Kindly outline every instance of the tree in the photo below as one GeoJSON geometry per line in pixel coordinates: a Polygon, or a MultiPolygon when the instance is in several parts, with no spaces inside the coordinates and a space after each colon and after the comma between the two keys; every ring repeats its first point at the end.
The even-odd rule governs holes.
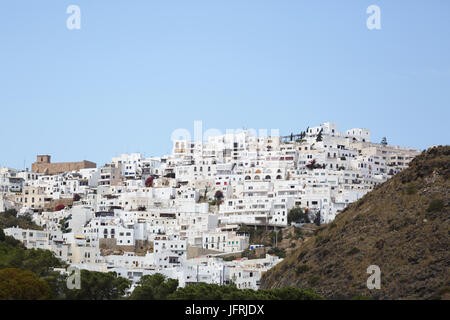
{"type": "Polygon", "coordinates": [[[81,289],[66,290],[66,295],[68,299],[75,300],[117,300],[124,297],[131,284],[130,280],[118,276],[115,272],[106,273],[81,270],[81,289]]]}
{"type": "Polygon", "coordinates": [[[63,233],[68,233],[70,229],[69,227],[68,229],[68,222],[69,218],[67,217],[64,218],[59,221],[60,228],[63,233]]]}
{"type": "Polygon", "coordinates": [[[65,297],[63,293],[66,289],[66,284],[62,275],[52,269],[62,267],[63,268],[67,266],[64,262],[59,259],[49,250],[35,249],[26,249],[21,242],[10,236],[6,236],[4,242],[0,241],[0,269],[12,268],[19,269],[23,271],[32,271],[35,276],[46,282],[50,286],[52,298],[61,299],[65,297]]]}
{"type": "Polygon", "coordinates": [[[216,192],[214,196],[215,199],[217,204],[221,204],[220,203],[224,197],[223,193],[221,193],[223,192],[219,190],[217,191],[216,192]]]}
{"type": "Polygon", "coordinates": [[[224,196],[222,192],[223,191],[218,190],[217,192],[216,190],[215,196],[214,196],[216,200],[220,201],[221,200],[225,197],[224,196]]]}
{"type": "Polygon", "coordinates": [[[62,274],[56,271],[52,271],[47,275],[40,278],[43,280],[48,284],[51,290],[52,294],[52,298],[58,300],[62,300],[66,298],[67,286],[67,277],[69,277],[65,274],[62,274]]]}
{"type": "Polygon", "coordinates": [[[46,276],[52,272],[53,268],[58,267],[64,267],[66,264],[56,257],[53,252],[48,250],[36,249],[29,250],[25,250],[23,255],[23,259],[21,263],[21,269],[32,270],[38,277],[46,276]]]}
{"type": "Polygon", "coordinates": [[[381,145],[386,146],[388,144],[387,139],[386,137],[383,137],[381,141],[381,145]]]}
{"type": "Polygon", "coordinates": [[[280,258],[285,258],[286,256],[286,251],[283,249],[278,248],[274,247],[276,248],[272,248],[266,253],[271,254],[278,256],[280,258]]]}
{"type": "Polygon", "coordinates": [[[314,220],[314,223],[318,226],[322,225],[321,224],[321,213],[322,212],[318,211],[314,220]]]}
{"type": "Polygon", "coordinates": [[[0,213],[0,228],[6,229],[7,228],[18,226],[21,228],[25,229],[42,230],[42,228],[34,223],[30,215],[22,215],[18,217],[17,216],[17,211],[15,210],[7,210],[7,211],[0,213]]]}
{"type": "Polygon", "coordinates": [[[6,237],[4,232],[3,229],[0,229],[0,242],[1,242],[5,241],[6,237]]]}
{"type": "Polygon", "coordinates": [[[152,275],[148,275],[141,277],[140,281],[130,297],[130,299],[135,300],[167,300],[168,296],[176,291],[178,286],[178,280],[167,278],[161,274],[156,274],[152,275]]]}
{"type": "Polygon", "coordinates": [[[323,140],[323,136],[322,135],[323,129],[321,129],[321,130],[317,136],[316,141],[317,142],[319,142],[323,140]]]}
{"type": "Polygon", "coordinates": [[[54,253],[48,250],[36,249],[25,249],[20,242],[11,237],[7,236],[4,242],[0,242],[0,269],[5,268],[15,268],[23,270],[32,270],[34,274],[39,277],[43,277],[48,275],[52,272],[53,268],[60,267],[64,267],[66,264],[57,258],[54,253]]]}
{"type": "Polygon", "coordinates": [[[295,207],[290,210],[288,214],[288,223],[308,223],[310,222],[308,216],[301,208],[297,207],[295,207]]]}
{"type": "Polygon", "coordinates": [[[16,268],[8,268],[0,270],[0,300],[44,300],[51,299],[51,290],[49,286],[45,281],[40,279],[32,272],[28,270],[23,271],[16,268]]]}
{"type": "Polygon", "coordinates": [[[171,300],[321,300],[323,298],[310,289],[304,289],[289,287],[281,289],[259,290],[245,289],[243,290],[239,289],[234,285],[228,285],[220,286],[216,284],[196,283],[179,289],[168,297],[171,300]]]}

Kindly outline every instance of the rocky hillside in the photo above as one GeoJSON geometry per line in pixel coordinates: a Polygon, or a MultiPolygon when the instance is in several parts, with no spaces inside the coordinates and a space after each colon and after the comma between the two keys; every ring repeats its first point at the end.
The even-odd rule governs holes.
{"type": "Polygon", "coordinates": [[[318,293],[330,299],[349,299],[358,296],[380,299],[421,299],[448,298],[450,290],[450,212],[449,208],[450,146],[431,148],[412,161],[409,168],[373,190],[360,200],[352,204],[335,219],[331,224],[325,225],[316,231],[316,235],[307,240],[281,263],[264,275],[262,282],[263,289],[290,286],[313,289],[318,293]],[[366,285],[368,277],[367,268],[371,265],[378,265],[381,270],[381,289],[368,290],[366,285]]]}

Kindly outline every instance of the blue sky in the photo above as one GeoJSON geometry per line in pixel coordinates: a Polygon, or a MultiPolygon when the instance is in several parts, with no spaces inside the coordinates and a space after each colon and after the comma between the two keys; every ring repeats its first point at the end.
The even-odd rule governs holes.
{"type": "Polygon", "coordinates": [[[283,0],[116,0],[46,0],[40,1],[4,0],[0,5],[0,165],[18,168],[30,167],[38,153],[51,154],[54,161],[91,160],[101,165],[120,153],[141,152],[148,156],[162,155],[171,152],[170,134],[179,127],[193,131],[194,120],[202,120],[204,128],[217,128],[224,131],[228,128],[278,129],[285,135],[328,121],[337,122],[341,130],[357,127],[371,128],[374,142],[386,135],[389,143],[422,149],[435,144],[448,144],[450,107],[450,4],[449,0],[407,1],[323,0],[319,1],[283,0]],[[368,31],[366,8],[374,3],[381,8],[381,30],[368,31]],[[81,8],[81,30],[68,30],[66,8],[73,3],[81,8]]]}

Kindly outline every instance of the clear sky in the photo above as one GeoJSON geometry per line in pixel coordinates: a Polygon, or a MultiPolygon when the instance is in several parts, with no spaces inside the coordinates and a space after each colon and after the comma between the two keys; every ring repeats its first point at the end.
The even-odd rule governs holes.
{"type": "Polygon", "coordinates": [[[54,161],[92,160],[101,165],[120,153],[142,152],[147,156],[163,155],[171,152],[171,133],[180,127],[193,131],[194,120],[202,120],[204,128],[217,128],[224,131],[229,128],[279,129],[283,135],[328,121],[337,122],[341,130],[359,127],[371,129],[373,141],[379,142],[386,135],[389,143],[423,149],[433,144],[449,144],[450,72],[450,0],[307,0],[51,0],[1,0],[0,7],[0,165],[22,169],[31,166],[36,154],[51,154],[54,161]],[[68,30],[66,8],[73,3],[81,8],[81,30],[68,30]],[[374,3],[381,8],[381,30],[368,30],[366,8],[374,3]]]}

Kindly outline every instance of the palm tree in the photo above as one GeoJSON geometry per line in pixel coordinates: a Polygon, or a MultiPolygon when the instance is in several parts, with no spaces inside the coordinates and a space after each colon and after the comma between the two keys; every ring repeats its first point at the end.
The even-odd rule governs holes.
{"type": "Polygon", "coordinates": [[[216,203],[219,209],[221,201],[224,197],[223,193],[221,193],[223,192],[219,190],[215,193],[214,197],[216,201],[216,203]]]}

